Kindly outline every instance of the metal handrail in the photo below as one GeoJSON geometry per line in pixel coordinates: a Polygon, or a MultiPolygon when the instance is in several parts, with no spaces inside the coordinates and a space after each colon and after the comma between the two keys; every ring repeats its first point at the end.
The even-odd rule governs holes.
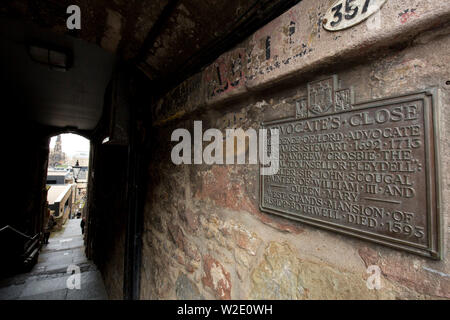
{"type": "Polygon", "coordinates": [[[39,233],[32,237],[25,234],[19,231],[13,227],[9,225],[6,225],[6,226],[0,229],[0,232],[3,232],[9,229],[22,236],[23,237],[29,239],[27,240],[31,240],[35,239],[36,236],[40,234],[39,233]]]}

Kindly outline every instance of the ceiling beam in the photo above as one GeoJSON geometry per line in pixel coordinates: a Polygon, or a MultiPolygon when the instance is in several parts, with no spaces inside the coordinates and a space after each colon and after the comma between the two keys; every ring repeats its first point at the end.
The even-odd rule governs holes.
{"type": "Polygon", "coordinates": [[[212,63],[222,54],[230,50],[262,27],[282,14],[302,0],[284,0],[280,1],[266,0],[258,0],[251,6],[249,10],[236,20],[233,26],[230,30],[223,35],[216,38],[200,50],[188,58],[184,64],[179,68],[175,74],[168,74],[163,78],[156,79],[153,84],[156,92],[157,91],[160,96],[179,84],[183,81],[199,71],[204,67],[212,63]]]}
{"type": "Polygon", "coordinates": [[[162,11],[148,33],[138,53],[134,59],[135,64],[138,65],[143,62],[146,58],[150,50],[153,46],[157,38],[163,30],[167,22],[176,8],[180,0],[169,0],[169,1],[162,11]]]}

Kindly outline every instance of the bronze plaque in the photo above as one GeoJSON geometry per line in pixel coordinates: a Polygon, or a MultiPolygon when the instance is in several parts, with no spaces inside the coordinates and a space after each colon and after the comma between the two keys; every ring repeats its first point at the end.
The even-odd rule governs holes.
{"type": "Polygon", "coordinates": [[[433,90],[391,98],[377,100],[354,105],[352,89],[342,90],[335,88],[336,76],[324,80],[323,85],[314,83],[308,87],[308,97],[299,99],[295,105],[297,117],[264,123],[263,127],[279,129],[280,138],[279,153],[280,157],[278,174],[260,177],[260,210],[327,229],[361,238],[435,259],[441,259],[441,230],[439,208],[439,196],[437,146],[437,119],[435,94],[433,90]]]}

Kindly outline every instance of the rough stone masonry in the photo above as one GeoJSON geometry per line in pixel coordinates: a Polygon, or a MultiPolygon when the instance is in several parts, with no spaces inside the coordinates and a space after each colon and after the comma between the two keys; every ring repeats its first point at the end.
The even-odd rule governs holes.
{"type": "Polygon", "coordinates": [[[450,207],[450,53],[450,2],[437,0],[388,0],[380,12],[381,26],[370,27],[371,18],[351,28],[336,32],[329,32],[322,27],[324,15],[335,0],[304,0],[251,36],[232,50],[225,53],[201,72],[186,80],[151,106],[154,118],[153,127],[155,149],[148,170],[148,191],[145,210],[141,275],[141,299],[450,299],[449,217],[450,207]],[[259,207],[259,167],[255,165],[174,165],[170,159],[170,133],[177,128],[186,128],[192,132],[194,119],[203,121],[203,129],[250,128],[259,129],[262,122],[296,115],[293,101],[306,95],[307,83],[334,74],[338,74],[340,89],[353,87],[356,103],[414,92],[433,87],[438,89],[439,120],[440,208],[443,224],[443,259],[434,260],[262,212],[259,207]],[[381,271],[381,290],[370,290],[365,283],[368,278],[367,266],[377,265],[381,271]]]}

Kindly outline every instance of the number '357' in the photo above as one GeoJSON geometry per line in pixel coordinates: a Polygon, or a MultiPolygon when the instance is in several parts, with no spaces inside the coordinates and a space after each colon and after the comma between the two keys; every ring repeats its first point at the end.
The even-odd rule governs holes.
{"type": "Polygon", "coordinates": [[[335,20],[331,22],[331,26],[334,27],[338,25],[343,19],[350,20],[354,19],[358,14],[358,13],[363,14],[367,12],[369,5],[371,0],[365,0],[362,8],[355,4],[355,0],[345,0],[345,8],[344,5],[344,1],[338,4],[332,8],[332,12],[334,12],[334,16],[335,20]]]}

